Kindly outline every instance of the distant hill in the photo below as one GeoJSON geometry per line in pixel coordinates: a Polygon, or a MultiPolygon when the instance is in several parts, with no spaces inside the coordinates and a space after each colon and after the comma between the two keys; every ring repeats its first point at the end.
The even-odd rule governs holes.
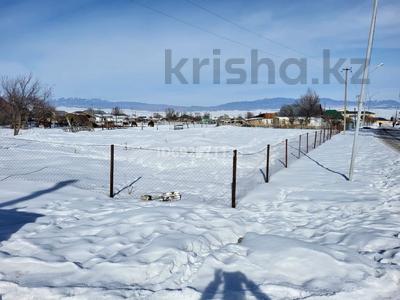
{"type": "MultiPolygon", "coordinates": [[[[55,107],[62,107],[93,108],[100,109],[110,109],[117,106],[122,109],[129,109],[143,111],[163,111],[168,108],[172,108],[177,111],[183,111],[187,112],[196,111],[211,111],[232,110],[247,111],[261,109],[279,109],[282,105],[295,103],[296,99],[292,98],[270,98],[248,101],[229,102],[224,104],[213,106],[182,106],[162,104],[152,104],[140,102],[122,101],[111,101],[100,99],[65,98],[53,99],[51,102],[55,107]]],[[[395,108],[400,106],[400,102],[395,100],[374,100],[372,101],[368,101],[368,108],[395,108]]],[[[321,98],[321,104],[327,108],[337,108],[343,106],[343,101],[326,98],[321,98]]],[[[348,105],[351,107],[356,105],[356,101],[349,101],[348,105]]]]}

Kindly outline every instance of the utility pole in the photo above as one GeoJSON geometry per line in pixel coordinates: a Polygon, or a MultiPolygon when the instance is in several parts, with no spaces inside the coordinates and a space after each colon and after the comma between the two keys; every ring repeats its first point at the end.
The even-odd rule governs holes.
{"type": "Polygon", "coordinates": [[[346,132],[346,127],[347,109],[347,96],[348,78],[348,74],[349,70],[351,73],[352,69],[351,67],[345,67],[347,68],[343,68],[342,71],[345,72],[345,85],[344,102],[344,113],[343,111],[344,120],[343,125],[344,123],[343,134],[347,133],[346,132]]]}
{"type": "Polygon", "coordinates": [[[368,95],[369,105],[367,106],[367,102],[365,100],[364,102],[363,111],[362,122],[362,126],[365,126],[366,124],[365,119],[366,121],[366,111],[367,107],[369,107],[370,103],[371,103],[371,99],[372,99],[371,95],[368,95]]]}
{"type": "MultiPolygon", "coordinates": [[[[399,106],[397,106],[395,115],[394,120],[393,127],[395,127],[397,123],[398,111],[399,106]]],[[[399,94],[399,101],[400,99],[400,92],[399,94]]]]}
{"type": "Polygon", "coordinates": [[[368,69],[369,69],[370,62],[375,31],[376,21],[378,6],[378,0],[373,0],[373,11],[371,19],[368,42],[365,61],[364,63],[363,76],[362,80],[360,98],[358,102],[358,107],[356,124],[356,128],[354,136],[350,166],[349,175],[349,180],[352,180],[354,171],[355,160],[357,149],[357,140],[359,132],[360,124],[361,113],[360,109],[365,97],[365,93],[366,83],[368,79],[369,75],[368,69]]]}

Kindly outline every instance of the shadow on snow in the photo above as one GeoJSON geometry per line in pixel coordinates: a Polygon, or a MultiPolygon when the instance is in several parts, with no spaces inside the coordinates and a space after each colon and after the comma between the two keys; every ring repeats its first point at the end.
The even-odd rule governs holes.
{"type": "MultiPolygon", "coordinates": [[[[0,242],[4,241],[9,239],[11,235],[15,233],[19,230],[26,224],[35,222],[37,218],[44,216],[40,214],[21,211],[17,211],[17,207],[13,209],[0,209],[0,242]]],[[[68,185],[74,184],[77,180],[68,180],[66,181],[62,181],[49,188],[37,191],[25,196],[11,200],[6,202],[0,203],[0,208],[1,208],[34,199],[41,196],[52,192],[62,188],[68,185]]]]}
{"type": "Polygon", "coordinates": [[[4,241],[9,239],[11,235],[15,233],[25,225],[29,223],[35,223],[36,219],[44,215],[39,214],[20,211],[18,211],[15,209],[6,210],[4,209],[0,209],[0,243],[4,241]]]}
{"type": "Polygon", "coordinates": [[[270,300],[271,298],[261,291],[257,284],[246,277],[246,275],[241,272],[226,272],[219,269],[215,271],[214,277],[213,281],[208,284],[202,295],[201,300],[209,300],[214,299],[220,287],[223,287],[222,294],[222,300],[246,300],[246,293],[250,293],[255,299],[260,300],[270,300]]]}

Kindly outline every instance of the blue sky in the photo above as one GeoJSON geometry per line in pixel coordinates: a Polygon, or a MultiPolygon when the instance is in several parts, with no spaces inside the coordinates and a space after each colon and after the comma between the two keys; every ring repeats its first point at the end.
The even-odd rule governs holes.
{"type": "MultiPolygon", "coordinates": [[[[55,97],[76,97],[191,105],[210,105],[233,101],[258,99],[268,97],[298,97],[310,87],[316,90],[321,96],[339,99],[343,97],[343,85],[333,80],[330,84],[311,84],[311,78],[322,78],[322,49],[330,49],[332,58],[364,58],[371,13],[371,1],[366,0],[276,1],[256,1],[234,0],[230,1],[194,0],[155,1],[145,0],[67,0],[63,1],[41,0],[0,0],[0,26],[1,36],[0,59],[0,75],[12,76],[31,72],[43,82],[53,87],[55,97]],[[191,84],[192,73],[191,62],[193,58],[214,58],[213,49],[221,49],[220,58],[223,64],[229,58],[243,58],[247,61],[244,68],[249,72],[250,49],[259,49],[259,56],[273,59],[278,69],[284,58],[308,57],[307,84],[288,85],[281,81],[277,74],[275,84],[267,84],[266,69],[260,68],[259,84],[251,84],[249,78],[244,84],[226,84],[224,80],[232,76],[221,67],[221,84],[212,84],[212,67],[205,67],[201,70],[200,84],[191,84]],[[181,71],[190,82],[184,86],[173,79],[172,84],[165,84],[165,49],[171,49],[173,65],[184,57],[190,60],[181,71]],[[246,31],[190,3],[192,2],[251,31],[246,31]]],[[[370,94],[376,99],[399,99],[400,86],[400,2],[396,0],[380,0],[372,63],[373,66],[383,62],[384,66],[371,74],[370,94]]],[[[361,86],[354,84],[349,86],[349,96],[352,100],[359,92],[361,86]]],[[[291,68],[288,74],[296,75],[296,69],[291,68]]]]}

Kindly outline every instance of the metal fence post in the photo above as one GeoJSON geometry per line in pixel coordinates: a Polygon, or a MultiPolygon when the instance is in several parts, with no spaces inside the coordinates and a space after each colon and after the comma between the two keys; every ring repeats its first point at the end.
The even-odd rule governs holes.
{"type": "Polygon", "coordinates": [[[307,154],[309,151],[309,142],[308,144],[309,137],[309,133],[307,132],[306,136],[307,140],[306,151],[307,154]]]}
{"type": "Polygon", "coordinates": [[[232,187],[231,204],[232,208],[235,208],[236,206],[236,191],[237,169],[237,149],[233,150],[233,164],[232,183],[232,187]]]}
{"type": "Polygon", "coordinates": [[[316,148],[317,136],[317,131],[315,131],[314,145],[314,150],[316,148]]]}
{"type": "Polygon", "coordinates": [[[319,145],[323,144],[322,143],[322,130],[321,128],[320,132],[319,145]]]}
{"type": "Polygon", "coordinates": [[[298,154],[298,158],[302,157],[301,156],[301,135],[299,135],[299,145],[298,154]]]}
{"type": "Polygon", "coordinates": [[[288,139],[285,139],[285,168],[289,167],[288,166],[288,139]]]}
{"type": "Polygon", "coordinates": [[[110,197],[113,198],[114,196],[114,144],[112,144],[110,148],[111,152],[110,150],[110,197]]]}
{"type": "Polygon", "coordinates": [[[268,183],[269,181],[269,171],[270,155],[270,144],[268,144],[267,147],[266,165],[265,182],[268,183]]]}

